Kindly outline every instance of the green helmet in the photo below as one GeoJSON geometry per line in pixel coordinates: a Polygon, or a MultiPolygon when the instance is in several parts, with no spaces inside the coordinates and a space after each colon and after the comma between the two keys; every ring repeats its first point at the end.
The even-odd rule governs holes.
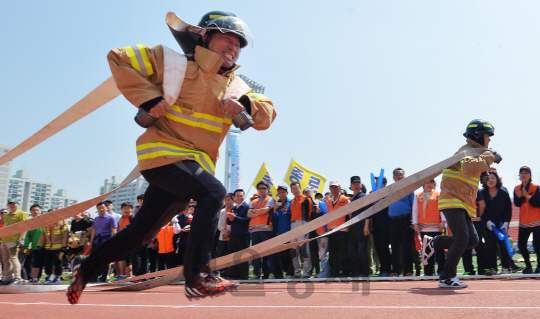
{"type": "Polygon", "coordinates": [[[489,136],[493,136],[494,134],[494,126],[492,125],[488,122],[484,120],[479,119],[475,119],[470,122],[467,126],[465,133],[463,135],[466,137],[480,137],[484,136],[485,132],[489,134],[489,136]]]}

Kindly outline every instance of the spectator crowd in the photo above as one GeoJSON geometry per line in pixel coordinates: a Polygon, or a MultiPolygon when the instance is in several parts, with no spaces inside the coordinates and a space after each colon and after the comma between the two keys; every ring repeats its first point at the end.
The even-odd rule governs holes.
{"type": "MultiPolygon", "coordinates": [[[[421,258],[423,237],[449,234],[444,216],[438,209],[439,193],[436,189],[436,181],[430,180],[419,192],[410,194],[368,218],[324,237],[319,237],[360,214],[376,203],[371,203],[310,233],[301,235],[290,242],[301,245],[267,256],[259,257],[253,250],[252,273],[250,277],[250,262],[245,262],[219,271],[222,277],[240,280],[257,279],[356,277],[375,275],[382,277],[417,276],[434,276],[443,272],[445,261],[445,250],[439,250],[422,264],[421,258]]],[[[351,176],[349,187],[343,187],[339,181],[330,181],[327,194],[315,193],[309,188],[302,190],[299,183],[278,186],[275,201],[265,181],[257,182],[256,193],[249,200],[241,188],[226,196],[220,213],[213,254],[213,258],[235,253],[290,231],[365,196],[367,191],[359,176],[351,176]]],[[[129,225],[145,198],[139,194],[136,205],[125,201],[120,208],[121,213],[115,212],[113,203],[109,201],[96,204],[97,215],[93,220],[87,212],[80,213],[69,222],[63,220],[48,226],[1,238],[0,250],[2,270],[2,285],[18,285],[22,283],[60,283],[71,256],[86,254],[129,225]]],[[[516,265],[503,241],[496,236],[498,231],[508,231],[512,215],[512,199],[495,170],[483,173],[480,179],[483,188],[478,190],[476,202],[476,216],[472,220],[481,242],[474,248],[466,250],[462,257],[464,275],[485,275],[508,274],[521,271],[525,274],[540,273],[540,267],[533,268],[527,243],[532,233],[534,253],[540,252],[540,190],[537,184],[532,183],[530,167],[522,166],[519,171],[521,183],[513,188],[513,204],[521,209],[517,245],[526,267],[516,265]],[[476,266],[473,262],[473,250],[476,256],[476,266]]],[[[98,282],[107,282],[113,279],[120,280],[182,265],[192,219],[196,212],[197,201],[191,200],[185,210],[181,211],[157,233],[156,237],[143,244],[128,256],[117,261],[97,277],[98,282]]],[[[8,199],[8,208],[0,210],[0,228],[41,215],[41,207],[36,204],[30,207],[30,216],[19,208],[19,199],[8,199]]],[[[396,182],[406,177],[403,168],[395,168],[392,178],[396,182]]],[[[387,186],[387,179],[383,177],[382,187],[387,186]]]]}

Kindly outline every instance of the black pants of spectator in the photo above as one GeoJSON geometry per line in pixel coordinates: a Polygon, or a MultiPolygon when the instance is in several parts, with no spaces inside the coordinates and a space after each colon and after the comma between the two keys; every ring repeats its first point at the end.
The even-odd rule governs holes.
{"type": "Polygon", "coordinates": [[[177,250],[177,260],[178,264],[183,266],[185,261],[185,259],[186,245],[178,245],[177,250]]]}
{"type": "Polygon", "coordinates": [[[499,254],[502,266],[502,268],[510,269],[510,258],[505,245],[504,241],[499,240],[497,236],[493,232],[486,228],[485,229],[485,236],[487,252],[488,269],[498,269],[497,256],[497,249],[499,254]]]}
{"type": "MultiPolygon", "coordinates": [[[[369,236],[364,236],[364,234],[358,232],[350,231],[349,246],[349,255],[352,262],[352,277],[368,277],[370,272],[369,263],[369,258],[367,248],[369,236]]],[[[360,228],[363,229],[363,227],[360,228]]]]}
{"type": "Polygon", "coordinates": [[[538,258],[540,254],[540,225],[532,228],[524,228],[520,227],[518,234],[518,247],[524,259],[526,266],[532,268],[530,260],[530,255],[528,249],[528,240],[532,232],[533,235],[533,247],[537,256],[537,263],[537,268],[540,267],[540,258],[538,258]]]}
{"type": "Polygon", "coordinates": [[[456,277],[457,273],[457,266],[465,250],[474,248],[478,243],[478,235],[469,215],[465,209],[447,209],[443,211],[447,221],[447,224],[453,235],[453,236],[437,236],[434,243],[434,249],[448,249],[444,269],[440,276],[440,280],[450,279],[456,277]]]}
{"type": "Polygon", "coordinates": [[[148,261],[147,244],[144,244],[135,249],[135,251],[131,254],[132,268],[132,272],[134,276],[138,276],[143,275],[147,273],[148,261]]]}
{"type": "MultiPolygon", "coordinates": [[[[31,255],[29,256],[31,260],[31,264],[32,268],[37,268],[39,269],[37,279],[39,280],[41,277],[44,265],[44,255],[45,249],[41,248],[43,249],[36,249],[31,251],[31,255]]],[[[30,274],[32,273],[31,271],[30,274]]]]}
{"type": "Polygon", "coordinates": [[[391,274],[391,257],[389,248],[390,242],[390,234],[387,228],[373,228],[372,231],[374,239],[374,244],[377,255],[379,260],[380,266],[379,270],[382,275],[382,273],[391,274]]]}
{"type": "MultiPolygon", "coordinates": [[[[218,258],[224,256],[228,254],[228,245],[229,241],[228,240],[226,241],[219,241],[217,249],[217,256],[218,258]]],[[[229,277],[229,267],[225,268],[220,270],[220,276],[225,278],[229,277]]]]}
{"type": "MultiPolygon", "coordinates": [[[[254,258],[252,261],[253,269],[253,273],[256,277],[264,279],[268,279],[271,272],[275,275],[274,263],[274,255],[270,255],[260,258],[254,258]]],[[[251,237],[252,241],[252,245],[254,246],[267,240],[271,239],[274,235],[273,231],[259,231],[255,232],[252,232],[251,237]]]]}
{"type": "Polygon", "coordinates": [[[349,236],[348,232],[338,231],[328,236],[329,241],[328,245],[329,259],[330,273],[330,277],[335,277],[348,276],[344,273],[348,271],[347,270],[346,262],[348,251],[348,246],[349,236]]]}
{"type": "MultiPolygon", "coordinates": [[[[229,248],[229,254],[238,252],[245,249],[249,247],[251,238],[250,234],[231,236],[228,244],[229,248]]],[[[249,264],[250,263],[246,262],[230,267],[230,277],[235,279],[239,279],[243,280],[248,279],[249,271],[249,264]]],[[[235,256],[234,260],[239,260],[242,256],[238,255],[239,256],[235,256]]]]}
{"type": "MultiPolygon", "coordinates": [[[[485,270],[490,268],[487,263],[487,250],[484,242],[485,238],[484,233],[484,228],[481,221],[473,221],[473,224],[476,230],[479,240],[478,244],[474,249],[476,253],[477,266],[478,274],[483,275],[485,270]]],[[[472,249],[466,249],[463,254],[462,259],[464,271],[475,275],[475,270],[472,259],[472,249]]]]}
{"type": "Polygon", "coordinates": [[[158,268],[159,271],[173,268],[177,267],[177,260],[176,255],[174,251],[167,253],[159,253],[157,254],[158,268]]]}
{"type": "MultiPolygon", "coordinates": [[[[424,265],[424,274],[428,276],[433,276],[442,273],[444,268],[445,260],[445,253],[443,249],[435,250],[435,254],[431,256],[428,260],[428,265],[424,265]],[[437,264],[437,274],[434,273],[435,269],[435,261],[437,264]]],[[[421,232],[421,237],[423,241],[424,236],[428,236],[433,237],[439,236],[442,232],[421,232]]]]}
{"type": "Polygon", "coordinates": [[[62,264],[58,257],[60,252],[60,250],[45,250],[44,253],[44,260],[45,272],[48,278],[49,277],[53,274],[53,266],[54,268],[54,273],[57,278],[59,278],[62,274],[62,264]]]}
{"type": "Polygon", "coordinates": [[[156,272],[157,270],[157,261],[158,249],[156,249],[148,248],[147,251],[149,267],[149,272],[156,272]]]}
{"type": "MultiPolygon", "coordinates": [[[[320,265],[319,252],[317,239],[309,242],[309,246],[311,259],[312,267],[312,274],[314,269],[316,275],[320,274],[320,265]]],[[[310,234],[310,238],[316,238],[317,236],[315,232],[315,235],[310,234]]]]}
{"type": "Polygon", "coordinates": [[[275,254],[275,268],[276,272],[275,277],[277,279],[281,279],[287,276],[293,277],[294,273],[294,268],[292,262],[291,249],[287,249],[275,254]]]}
{"type": "Polygon", "coordinates": [[[209,263],[218,220],[218,213],[226,193],[225,189],[219,180],[205,170],[195,161],[186,160],[140,172],[149,184],[144,196],[144,204],[129,224],[91,253],[80,266],[84,277],[91,278],[99,274],[110,262],[121,259],[132,252],[139,246],[155,237],[163,226],[170,222],[173,217],[181,211],[185,210],[190,199],[198,200],[197,212],[194,216],[191,224],[190,233],[186,246],[184,269],[184,276],[187,284],[191,284],[195,276],[200,273],[201,269],[209,263]]]}
{"type": "Polygon", "coordinates": [[[410,215],[406,215],[395,218],[390,218],[389,223],[390,241],[392,249],[391,259],[392,261],[392,273],[401,274],[413,273],[413,258],[411,248],[414,243],[414,232],[412,228],[411,219],[410,215]],[[403,249],[403,268],[400,261],[400,253],[403,249]]]}

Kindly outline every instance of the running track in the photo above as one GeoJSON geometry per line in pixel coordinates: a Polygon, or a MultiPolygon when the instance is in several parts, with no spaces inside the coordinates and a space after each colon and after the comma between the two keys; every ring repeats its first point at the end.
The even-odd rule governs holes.
{"type": "Polygon", "coordinates": [[[309,283],[306,289],[306,283],[284,283],[242,284],[238,291],[217,297],[188,301],[183,294],[183,285],[171,285],[140,292],[106,292],[90,287],[84,292],[78,305],[69,305],[63,292],[55,292],[24,294],[0,294],[0,318],[79,318],[83,317],[102,318],[170,318],[174,317],[193,318],[290,318],[294,317],[313,318],[343,318],[387,317],[397,318],[416,317],[444,318],[450,315],[480,318],[501,318],[508,316],[526,318],[538,317],[540,309],[540,279],[493,279],[491,280],[468,280],[469,288],[457,290],[437,288],[437,281],[418,281],[354,283],[309,283]]]}

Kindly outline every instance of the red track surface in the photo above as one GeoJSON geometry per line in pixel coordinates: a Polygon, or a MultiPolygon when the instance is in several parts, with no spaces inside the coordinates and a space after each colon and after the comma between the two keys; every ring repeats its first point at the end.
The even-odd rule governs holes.
{"type": "Polygon", "coordinates": [[[309,290],[303,299],[297,296],[306,293],[306,283],[297,283],[295,288],[292,283],[243,284],[237,292],[225,294],[219,297],[188,301],[183,292],[183,286],[178,285],[161,287],[142,292],[106,292],[89,289],[84,292],[78,305],[69,305],[63,292],[56,292],[29,294],[0,295],[0,318],[79,318],[83,317],[100,318],[169,318],[173,317],[194,318],[224,317],[229,318],[290,318],[294,317],[327,318],[394,317],[392,318],[419,317],[443,318],[451,315],[480,318],[503,318],[507,316],[526,318],[537,318],[540,311],[540,281],[533,279],[495,280],[469,280],[469,288],[457,290],[442,289],[437,287],[437,281],[389,282],[372,282],[368,284],[338,283],[309,283],[309,290]]]}

